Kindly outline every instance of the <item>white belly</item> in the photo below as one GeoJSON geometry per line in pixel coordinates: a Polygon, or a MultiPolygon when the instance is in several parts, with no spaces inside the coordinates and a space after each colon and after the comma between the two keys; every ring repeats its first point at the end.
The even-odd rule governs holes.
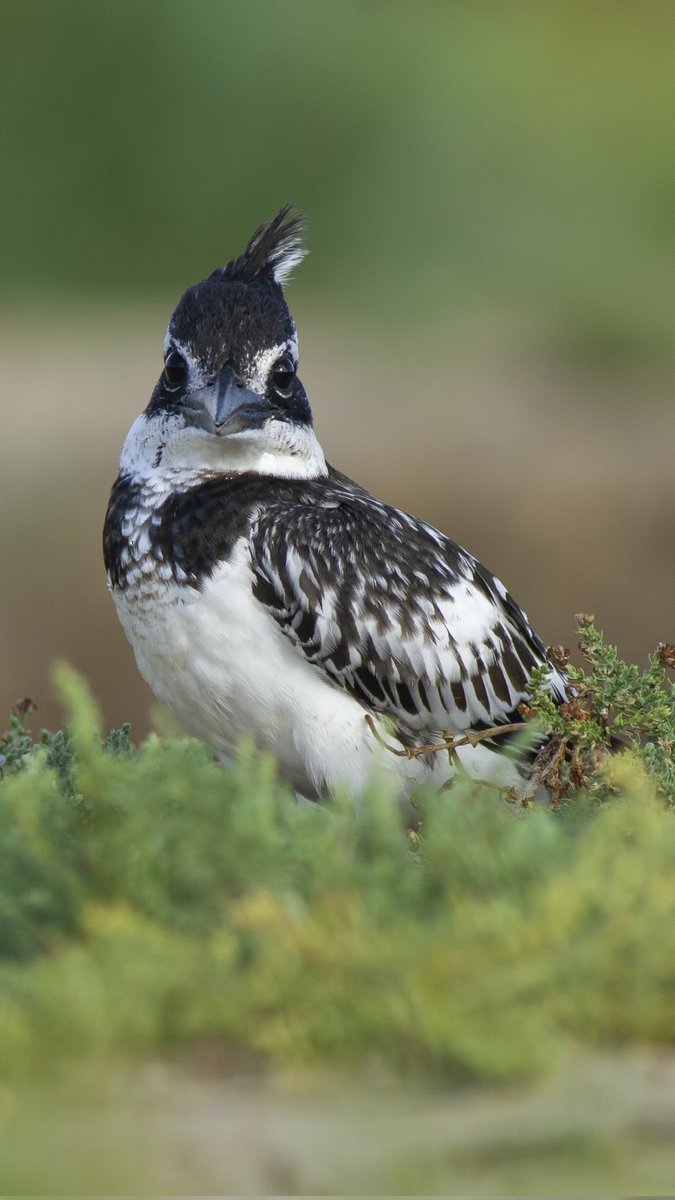
{"type": "MultiPolygon", "coordinates": [[[[294,786],[310,795],[322,794],[343,782],[353,793],[364,788],[381,749],[365,724],[363,708],[345,692],[331,684],[297,652],[267,612],[251,595],[252,578],[243,544],[237,546],[230,562],[222,563],[200,591],[173,583],[162,584],[152,596],[116,591],[114,597],[121,622],[134,649],[140,671],[157,696],[171,708],[184,726],[226,756],[232,754],[243,739],[251,739],[261,748],[272,753],[294,786]]],[[[389,754],[395,773],[399,760],[389,754]]]]}
{"type": "MultiPolygon", "coordinates": [[[[319,668],[312,667],[293,646],[264,607],[254,599],[246,548],[243,542],[236,546],[230,561],[221,564],[200,591],[168,581],[149,592],[113,592],[119,618],[134,649],[140,671],[157,696],[170,707],[188,731],[208,742],[219,754],[230,756],[244,738],[272,754],[293,786],[308,796],[322,796],[342,786],[357,796],[375,775],[390,779],[393,792],[404,798],[423,783],[438,786],[452,774],[447,755],[438,753],[430,761],[395,756],[378,742],[365,721],[365,710],[351,695],[329,682],[319,668]]],[[[467,749],[463,759],[472,773],[484,775],[486,753],[467,749]]],[[[382,735],[392,742],[391,733],[381,724],[382,735]]]]}

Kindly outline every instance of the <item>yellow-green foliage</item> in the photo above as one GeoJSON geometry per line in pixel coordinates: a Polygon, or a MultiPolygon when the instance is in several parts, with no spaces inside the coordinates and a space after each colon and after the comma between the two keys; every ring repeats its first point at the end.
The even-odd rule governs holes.
{"type": "Polygon", "coordinates": [[[323,810],[300,805],[275,779],[273,765],[244,747],[234,768],[224,771],[196,741],[151,739],[134,752],[122,732],[102,744],[93,705],[79,681],[62,670],[59,685],[70,709],[68,731],[31,748],[17,720],[5,746],[5,776],[0,787],[0,1071],[6,1078],[30,1077],[71,1058],[189,1049],[196,1039],[215,1039],[274,1064],[382,1062],[397,1070],[448,1078],[519,1078],[545,1069],[576,1044],[669,1042],[675,1035],[675,815],[662,804],[637,758],[620,755],[612,765],[614,801],[604,804],[578,798],[557,812],[517,810],[492,791],[461,786],[426,800],[422,837],[410,837],[388,795],[371,793],[356,812],[344,802],[323,810]]]}

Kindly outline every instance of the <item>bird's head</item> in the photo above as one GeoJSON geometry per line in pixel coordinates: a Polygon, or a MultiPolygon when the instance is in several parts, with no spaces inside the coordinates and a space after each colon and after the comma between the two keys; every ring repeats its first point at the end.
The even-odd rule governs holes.
{"type": "Polygon", "coordinates": [[[147,408],[129,432],[121,464],[131,469],[177,467],[234,470],[258,469],[270,474],[307,476],[325,473],[325,460],[313,432],[310,405],[297,373],[298,345],[296,328],[284,296],[283,285],[304,256],[302,216],[286,204],[272,220],[257,229],[242,254],[185,292],[171,317],[164,342],[164,367],[147,408]]]}

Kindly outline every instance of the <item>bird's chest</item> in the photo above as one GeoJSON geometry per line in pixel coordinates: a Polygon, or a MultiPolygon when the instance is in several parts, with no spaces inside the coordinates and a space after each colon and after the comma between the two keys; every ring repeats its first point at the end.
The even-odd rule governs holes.
{"type": "Polygon", "coordinates": [[[252,593],[252,577],[247,544],[243,538],[209,578],[202,580],[200,588],[177,582],[170,574],[138,558],[134,584],[113,592],[119,618],[133,647],[141,673],[156,694],[171,707],[188,729],[228,753],[242,735],[252,736],[280,725],[279,678],[283,678],[287,659],[297,656],[252,593]]]}

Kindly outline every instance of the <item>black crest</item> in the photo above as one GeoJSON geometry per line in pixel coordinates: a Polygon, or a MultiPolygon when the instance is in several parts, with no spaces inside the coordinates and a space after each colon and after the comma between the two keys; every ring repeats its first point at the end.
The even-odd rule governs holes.
{"type": "Polygon", "coordinates": [[[304,258],[307,252],[303,244],[305,221],[304,215],[296,210],[291,204],[286,204],[270,221],[260,226],[253,235],[241,256],[231,262],[224,268],[213,273],[210,277],[248,283],[258,280],[271,280],[282,286],[286,282],[295,266],[304,258]]]}

